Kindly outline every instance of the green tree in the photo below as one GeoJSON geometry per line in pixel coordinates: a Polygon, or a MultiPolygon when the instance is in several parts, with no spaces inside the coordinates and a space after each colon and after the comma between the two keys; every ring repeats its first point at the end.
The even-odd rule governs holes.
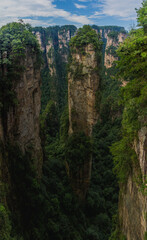
{"type": "Polygon", "coordinates": [[[80,49],[80,51],[84,53],[84,49],[87,45],[91,43],[97,52],[100,52],[102,43],[100,40],[100,35],[96,33],[97,32],[88,25],[84,25],[83,28],[79,28],[77,32],[76,36],[73,37],[70,42],[71,51],[73,51],[76,49],[74,48],[80,49]]]}
{"type": "Polygon", "coordinates": [[[142,26],[144,30],[145,34],[147,34],[147,0],[144,0],[142,4],[142,7],[141,8],[137,10],[137,16],[138,18],[137,17],[138,22],[138,26],[142,26]]]}
{"type": "Polygon", "coordinates": [[[120,46],[117,52],[120,58],[121,59],[117,62],[118,72],[118,76],[123,80],[127,81],[126,86],[121,89],[121,96],[120,103],[124,106],[122,125],[122,139],[114,144],[111,149],[114,156],[115,171],[116,171],[120,181],[124,181],[127,177],[131,168],[133,162],[136,162],[135,152],[133,149],[133,144],[134,140],[137,136],[138,130],[142,127],[146,125],[147,107],[147,83],[146,79],[147,73],[147,60],[146,62],[147,54],[147,36],[145,32],[146,6],[146,1],[144,1],[141,8],[137,11],[138,13],[138,22],[141,27],[140,29],[134,30],[131,31],[127,39],[120,46]]]}

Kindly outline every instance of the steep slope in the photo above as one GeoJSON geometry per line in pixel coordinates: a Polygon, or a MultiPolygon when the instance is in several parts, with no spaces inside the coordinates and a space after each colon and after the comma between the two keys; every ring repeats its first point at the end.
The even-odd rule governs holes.
{"type": "Polygon", "coordinates": [[[56,27],[41,28],[37,27],[33,29],[33,32],[36,36],[38,40],[42,50],[44,59],[44,66],[42,70],[42,108],[43,110],[46,106],[48,101],[52,99],[56,104],[56,106],[57,110],[60,114],[63,109],[65,104],[65,97],[67,89],[67,81],[66,79],[67,73],[66,69],[67,61],[69,53],[69,42],[71,38],[75,33],[76,31],[76,27],[72,25],[67,25],[60,27],[56,26],[56,27]]]}
{"type": "MultiPolygon", "coordinates": [[[[60,27],[57,26],[45,28],[37,27],[33,29],[33,32],[36,36],[38,40],[42,50],[44,57],[44,61],[45,63],[44,68],[42,71],[42,108],[44,109],[47,104],[47,102],[51,99],[57,103],[57,109],[59,105],[59,111],[63,110],[63,106],[66,104],[63,100],[66,94],[67,88],[67,84],[66,75],[67,77],[66,65],[68,60],[69,52],[69,42],[72,36],[76,35],[77,28],[72,25],[67,25],[60,27]]],[[[97,33],[101,34],[102,39],[103,43],[103,60],[105,64],[106,68],[112,67],[113,61],[117,59],[116,48],[118,47],[119,43],[123,41],[126,37],[126,32],[123,27],[111,26],[100,26],[93,25],[92,28],[96,30],[97,33]]]]}
{"type": "MultiPolygon", "coordinates": [[[[29,171],[29,165],[31,165],[33,160],[34,172],[37,177],[41,178],[42,168],[42,151],[40,135],[39,119],[41,106],[41,98],[40,85],[41,81],[40,72],[40,62],[41,58],[39,46],[35,38],[29,29],[29,27],[21,23],[12,23],[1,28],[0,33],[0,76],[1,80],[0,91],[0,102],[1,106],[0,119],[0,128],[1,154],[0,163],[1,167],[0,180],[2,188],[0,193],[1,207],[1,221],[3,217],[4,219],[2,227],[3,229],[0,233],[1,239],[6,239],[6,235],[10,240],[9,236],[11,229],[9,219],[6,215],[6,209],[8,208],[13,216],[14,212],[16,213],[15,219],[17,223],[18,214],[22,214],[21,209],[20,211],[22,198],[25,191],[24,187],[26,182],[26,177],[27,173],[24,174],[23,170],[28,167],[28,173],[29,171]],[[19,189],[20,184],[23,192],[23,195],[19,189]]],[[[21,215],[21,221],[24,216],[21,215]]],[[[22,222],[19,223],[21,226],[22,222]]]]}
{"type": "MultiPolygon", "coordinates": [[[[85,135],[90,137],[92,134],[92,129],[98,118],[98,114],[95,107],[96,103],[96,93],[98,89],[100,82],[98,71],[100,64],[99,60],[97,56],[100,52],[100,42],[97,35],[88,25],[82,28],[84,29],[79,30],[76,36],[72,39],[71,44],[71,59],[68,77],[68,97],[69,119],[69,135],[73,135],[77,133],[83,132],[85,135]]],[[[69,173],[75,193],[80,197],[78,198],[84,199],[85,197],[90,183],[92,158],[87,155],[87,159],[85,159],[75,176],[69,166],[69,173]]]]}
{"type": "MultiPolygon", "coordinates": [[[[42,78],[42,103],[40,120],[42,143],[39,134],[40,90],[40,52],[35,38],[29,25],[13,23],[3,28],[0,32],[0,65],[0,76],[2,80],[0,87],[0,107],[1,111],[0,126],[0,134],[2,141],[0,155],[0,176],[1,180],[0,201],[0,237],[4,240],[12,239],[37,240],[53,239],[60,240],[87,240],[91,239],[108,240],[112,226],[111,219],[116,209],[117,195],[117,187],[116,180],[112,172],[112,157],[108,148],[113,141],[117,139],[120,121],[118,112],[117,99],[119,84],[114,78],[110,80],[110,74],[104,75],[100,82],[100,67],[101,43],[99,37],[90,27],[86,26],[87,38],[82,42],[71,41],[71,58],[69,64],[69,109],[67,109],[67,61],[69,53],[69,41],[76,31],[76,27],[72,26],[41,28],[32,29],[38,39],[43,55],[42,78]],[[42,151],[40,142],[43,148],[43,168],[42,165],[42,151]],[[15,28],[15,37],[11,32],[15,28]]],[[[102,39],[106,42],[106,38],[102,39]]]]}
{"type": "Polygon", "coordinates": [[[113,26],[105,26],[103,27],[94,25],[92,26],[96,31],[96,32],[100,33],[100,34],[102,38],[103,44],[104,42],[103,48],[103,52],[104,58],[103,56],[104,65],[106,68],[107,69],[112,67],[114,61],[118,60],[118,57],[116,51],[120,43],[122,43],[125,39],[127,35],[127,33],[123,27],[113,26]]]}
{"type": "Polygon", "coordinates": [[[146,60],[147,52],[147,38],[145,9],[147,8],[147,2],[144,1],[141,8],[137,11],[138,15],[138,22],[141,28],[130,32],[129,36],[119,48],[118,52],[120,59],[118,63],[120,78],[126,80],[127,82],[126,86],[122,88],[121,95],[121,102],[124,107],[122,125],[122,137],[120,141],[115,143],[112,147],[112,152],[114,155],[115,170],[117,174],[120,183],[119,206],[119,219],[118,228],[116,232],[115,238],[121,239],[122,234],[128,240],[136,240],[140,239],[143,240],[147,238],[147,219],[146,217],[147,209],[147,135],[146,120],[147,122],[147,83],[146,79],[147,71],[147,64],[146,60]]]}
{"type": "Polygon", "coordinates": [[[125,186],[121,186],[121,189],[123,189],[123,193],[120,193],[119,204],[119,211],[120,227],[123,233],[127,238],[127,240],[131,240],[133,239],[135,240],[140,239],[144,240],[146,236],[147,228],[147,220],[146,216],[147,210],[146,182],[147,170],[147,129],[146,127],[143,127],[138,133],[138,138],[139,139],[134,142],[135,151],[137,155],[138,166],[134,165],[131,172],[128,177],[127,182],[125,186]]]}
{"type": "MultiPolygon", "coordinates": [[[[40,72],[40,63],[39,52],[36,40],[31,36],[34,41],[33,45],[25,46],[30,43],[24,43],[16,39],[9,43],[10,46],[5,46],[4,35],[11,30],[8,29],[14,27],[10,25],[8,28],[3,28],[1,31],[1,38],[2,42],[1,45],[2,49],[1,58],[1,72],[2,82],[5,81],[9,86],[1,86],[1,102],[2,106],[1,113],[1,134],[0,138],[4,143],[8,141],[14,144],[14,143],[18,144],[24,153],[27,149],[27,148],[31,146],[35,148],[34,156],[37,160],[38,170],[40,173],[42,162],[39,163],[39,158],[41,162],[41,141],[39,135],[39,118],[41,106],[41,96],[40,85],[41,81],[40,72]],[[37,52],[33,55],[33,49],[31,55],[30,51],[32,46],[37,52]],[[7,104],[3,101],[7,101],[8,106],[5,105],[7,104]],[[10,93],[10,96],[6,95],[10,93]],[[18,56],[20,58],[18,61],[18,56]]],[[[13,24],[17,32],[19,35],[19,28],[21,25],[13,24]]],[[[22,25],[22,27],[25,32],[25,26],[22,25]]],[[[6,40],[10,41],[9,39],[6,40]]]]}

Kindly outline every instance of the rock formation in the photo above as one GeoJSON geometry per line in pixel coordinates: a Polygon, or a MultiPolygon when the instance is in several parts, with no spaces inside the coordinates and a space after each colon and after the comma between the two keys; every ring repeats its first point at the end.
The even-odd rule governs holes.
{"type": "MultiPolygon", "coordinates": [[[[73,47],[71,57],[70,69],[68,75],[68,97],[69,119],[69,136],[73,134],[73,135],[77,133],[84,132],[86,136],[91,137],[92,133],[92,129],[98,118],[98,114],[96,110],[96,93],[98,89],[100,80],[99,81],[98,69],[98,65],[99,65],[95,49],[93,44],[91,42],[85,46],[83,50],[77,47],[73,47]]],[[[87,159],[85,159],[76,176],[72,175],[72,171],[69,167],[69,173],[73,189],[80,199],[84,199],[86,195],[89,185],[91,176],[91,172],[92,158],[87,156],[87,159]]],[[[94,32],[91,28],[92,34],[94,32]]]]}
{"type": "Polygon", "coordinates": [[[42,34],[38,31],[36,32],[32,32],[35,34],[40,46],[41,50],[44,51],[45,50],[44,46],[44,42],[42,40],[42,34]]]}
{"type": "Polygon", "coordinates": [[[56,71],[55,64],[54,65],[55,61],[55,54],[54,50],[55,51],[52,39],[50,39],[46,45],[46,55],[47,63],[50,73],[51,76],[56,75],[56,71]]]}
{"type": "Polygon", "coordinates": [[[31,55],[29,46],[25,51],[25,59],[20,59],[20,65],[22,65],[24,69],[17,80],[14,78],[12,81],[12,90],[15,94],[16,99],[17,103],[10,106],[7,112],[1,113],[0,124],[0,139],[5,146],[6,141],[13,145],[18,144],[23,153],[25,153],[27,149],[32,148],[32,153],[35,160],[36,169],[39,175],[41,174],[42,162],[42,152],[40,134],[39,118],[40,114],[41,106],[41,94],[40,85],[41,83],[40,68],[36,67],[36,63],[37,59],[36,54],[31,55]]]}
{"type": "Polygon", "coordinates": [[[147,194],[146,196],[147,180],[146,178],[147,174],[147,128],[143,127],[138,133],[138,140],[135,141],[134,144],[135,151],[137,155],[139,164],[136,168],[136,165],[133,166],[132,172],[129,176],[127,181],[126,186],[121,186],[121,189],[119,201],[119,214],[120,228],[127,240],[142,240],[146,239],[145,235],[147,231],[147,194]]]}
{"type": "Polygon", "coordinates": [[[117,38],[111,38],[113,37],[109,36],[110,30],[107,31],[109,32],[105,31],[104,33],[104,37],[106,40],[106,46],[105,51],[104,64],[106,68],[111,68],[114,61],[118,60],[118,58],[115,53],[113,53],[111,49],[112,49],[112,46],[114,51],[116,50],[120,43],[122,43],[126,37],[126,34],[124,33],[118,32],[118,34],[117,38]]]}
{"type": "Polygon", "coordinates": [[[85,132],[86,135],[91,136],[92,130],[93,125],[95,124],[97,120],[98,114],[95,107],[96,99],[96,92],[98,88],[99,84],[99,79],[97,71],[97,63],[95,50],[91,44],[89,44],[85,49],[86,54],[82,55],[80,52],[73,53],[72,55],[71,72],[69,72],[68,79],[68,95],[69,117],[69,134],[71,134],[76,131],[81,131],[85,132]]]}
{"type": "Polygon", "coordinates": [[[51,76],[53,76],[53,74],[56,74],[56,66],[55,51],[56,51],[61,55],[62,61],[66,63],[68,62],[69,46],[69,42],[71,38],[75,33],[76,31],[76,27],[71,25],[72,26],[68,25],[70,26],[66,26],[54,28],[50,27],[47,30],[50,31],[46,31],[46,29],[40,28],[43,30],[39,32],[38,28],[33,31],[37,38],[42,51],[46,55],[48,68],[49,68],[51,76]],[[54,32],[53,30],[53,34],[51,30],[54,29],[54,32]]]}

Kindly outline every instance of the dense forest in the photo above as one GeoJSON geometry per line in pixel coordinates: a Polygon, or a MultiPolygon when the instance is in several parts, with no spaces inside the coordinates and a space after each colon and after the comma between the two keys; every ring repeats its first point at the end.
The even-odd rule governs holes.
{"type": "MultiPolygon", "coordinates": [[[[137,154],[133,143],[139,139],[138,132],[146,128],[147,108],[147,25],[146,16],[147,2],[143,1],[141,8],[137,10],[138,29],[133,29],[128,33],[122,27],[110,26],[92,26],[86,25],[79,29],[72,25],[51,27],[47,28],[37,27],[33,28],[28,24],[21,22],[8,24],[0,29],[0,239],[5,240],[125,240],[147,240],[147,232],[143,232],[144,237],[129,239],[119,216],[121,197],[125,191],[129,177],[135,173],[135,181],[141,194],[146,198],[147,193],[146,186],[147,182],[146,171],[142,175],[137,154]],[[99,86],[96,93],[95,107],[97,114],[97,122],[93,127],[91,135],[86,134],[75,125],[76,131],[69,136],[69,127],[68,82],[70,73],[75,81],[84,81],[87,73],[83,65],[77,65],[72,57],[78,54],[85,59],[88,55],[87,51],[89,44],[95,53],[97,66],[92,72],[99,80],[99,86]],[[35,85],[38,68],[41,74],[41,100],[41,105],[39,121],[42,154],[37,161],[34,146],[31,142],[23,151],[17,140],[18,131],[12,132],[8,129],[11,122],[11,115],[15,116],[20,103],[17,98],[17,87],[23,88],[22,78],[30,90],[32,87],[28,80],[34,73],[33,84],[35,85]],[[80,168],[87,158],[92,158],[91,180],[85,198],[81,199],[74,192],[69,172],[76,178],[80,168]],[[118,47],[112,46],[106,49],[106,41],[102,41],[104,37],[104,31],[108,32],[107,36],[117,43],[119,33],[128,34],[126,39],[118,47]],[[117,61],[108,69],[104,64],[105,52],[115,57],[117,61]],[[32,61],[33,66],[28,74],[22,75],[29,69],[26,58],[32,61]],[[36,37],[39,32],[42,50],[36,37]],[[66,39],[66,44],[61,42],[62,36],[66,39]],[[48,53],[45,46],[49,46],[48,53]],[[54,59],[51,63],[49,59],[54,59]]],[[[35,94],[39,91],[35,89],[32,94],[32,103],[35,107],[35,94]]],[[[73,115],[77,113],[72,111],[73,115]]]]}

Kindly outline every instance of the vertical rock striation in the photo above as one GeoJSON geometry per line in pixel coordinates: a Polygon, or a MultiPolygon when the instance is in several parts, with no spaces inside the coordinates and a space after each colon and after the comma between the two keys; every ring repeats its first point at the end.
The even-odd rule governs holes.
{"type": "Polygon", "coordinates": [[[127,240],[143,240],[145,239],[145,235],[147,231],[147,197],[145,193],[147,186],[147,178],[146,180],[147,172],[147,128],[143,127],[138,133],[138,140],[135,141],[134,144],[135,151],[137,155],[139,161],[139,166],[137,167],[133,166],[132,172],[128,179],[125,188],[120,187],[123,191],[120,193],[119,206],[119,212],[120,228],[123,234],[126,236],[127,240]]]}
{"type": "Polygon", "coordinates": [[[41,96],[40,83],[41,85],[40,68],[35,68],[36,61],[36,57],[34,53],[34,55],[30,55],[29,47],[26,51],[26,58],[22,64],[25,68],[25,71],[21,75],[20,79],[16,84],[14,81],[14,91],[16,95],[17,101],[18,102],[16,106],[10,108],[7,114],[7,137],[10,142],[19,144],[20,148],[22,149],[23,153],[31,146],[33,150],[33,156],[36,160],[36,168],[40,176],[42,165],[42,152],[40,134],[40,128],[39,119],[41,107],[41,96]]]}
{"type": "Polygon", "coordinates": [[[72,36],[74,36],[74,35],[76,31],[76,27],[72,25],[67,25],[60,27],[49,27],[45,29],[43,28],[38,29],[38,27],[33,29],[35,30],[32,32],[35,34],[38,40],[40,47],[42,51],[45,55],[47,60],[47,64],[50,71],[51,76],[56,75],[56,57],[57,51],[61,57],[61,58],[64,63],[67,63],[68,61],[69,49],[69,42],[72,36]]]}
{"type": "Polygon", "coordinates": [[[68,95],[69,117],[69,134],[78,131],[83,131],[87,136],[91,136],[93,125],[97,122],[98,114],[95,107],[96,101],[96,92],[99,86],[99,78],[97,72],[97,63],[95,50],[91,44],[87,45],[85,48],[85,54],[82,55],[80,52],[73,53],[72,56],[71,71],[68,76],[68,95]]]}
{"type": "MultiPolygon", "coordinates": [[[[98,73],[98,67],[99,65],[97,57],[96,50],[94,44],[90,42],[84,46],[82,50],[76,46],[76,42],[71,48],[72,48],[70,68],[68,75],[68,96],[69,118],[69,136],[82,132],[87,136],[91,137],[92,133],[92,129],[98,118],[98,114],[96,110],[96,93],[98,89],[100,80],[98,73]]],[[[84,159],[82,166],[80,166],[76,176],[72,173],[72,169],[68,168],[68,170],[71,181],[74,191],[80,199],[84,199],[86,195],[89,186],[91,175],[92,156],[86,158],[88,159],[84,159]]],[[[86,33],[84,36],[84,32],[88,32],[89,28],[88,27],[86,31],[86,25],[83,29],[82,37],[86,37],[86,33]]],[[[90,32],[98,39],[98,35],[91,28],[90,32]]],[[[78,43],[78,33],[75,39],[78,43]]]]}
{"type": "Polygon", "coordinates": [[[114,61],[118,60],[118,56],[117,58],[115,51],[118,47],[120,43],[121,43],[125,40],[126,36],[126,34],[124,33],[118,32],[117,37],[115,38],[113,38],[113,34],[111,37],[111,33],[110,29],[107,33],[105,30],[104,36],[106,40],[106,47],[105,51],[104,64],[106,68],[111,68],[113,64],[114,61]]]}
{"type": "MultiPolygon", "coordinates": [[[[15,33],[15,38],[16,46],[13,52],[13,42],[9,41],[10,46],[5,46],[5,50],[1,57],[0,75],[2,76],[2,85],[0,91],[0,102],[1,106],[0,119],[0,139],[6,149],[5,144],[18,145],[24,155],[28,149],[32,148],[32,156],[35,160],[36,169],[39,176],[41,175],[42,163],[42,151],[40,135],[40,124],[39,118],[41,107],[41,92],[40,87],[41,83],[40,68],[40,52],[39,47],[35,38],[25,25],[19,23],[15,25],[15,22],[13,28],[15,29],[12,33],[9,30],[9,24],[5,31],[9,31],[10,33],[9,35],[3,34],[8,38],[15,33]],[[21,46],[21,51],[19,45],[21,40],[19,31],[19,27],[21,30],[21,34],[24,34],[22,39],[21,46]],[[29,37],[31,38],[31,42],[29,42],[29,37]]],[[[4,37],[2,44],[5,44],[4,37]]]]}
{"type": "Polygon", "coordinates": [[[55,51],[52,39],[50,39],[46,45],[46,55],[47,63],[50,73],[51,76],[56,75],[56,70],[54,62],[55,62],[55,51]]]}

